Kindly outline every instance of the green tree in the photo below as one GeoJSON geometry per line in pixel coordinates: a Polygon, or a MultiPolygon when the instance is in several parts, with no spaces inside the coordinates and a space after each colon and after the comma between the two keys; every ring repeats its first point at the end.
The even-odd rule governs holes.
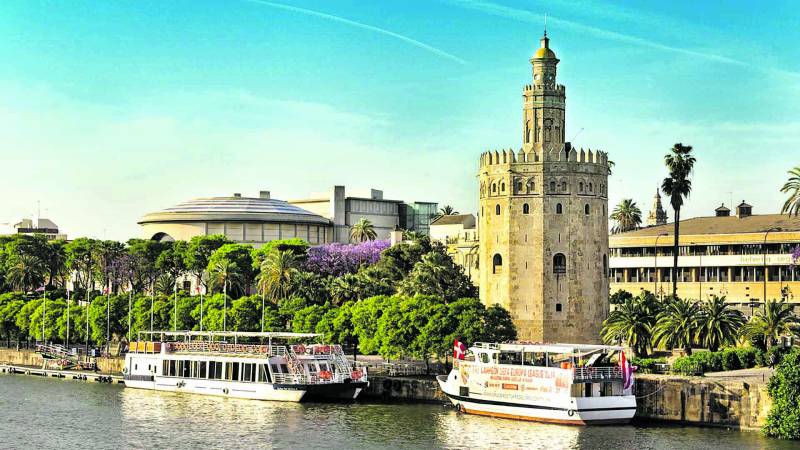
{"type": "Polygon", "coordinates": [[[308,333],[312,333],[316,332],[317,325],[322,321],[327,309],[324,305],[310,305],[296,312],[292,320],[292,332],[308,333]]]}
{"type": "Polygon", "coordinates": [[[263,260],[270,254],[276,252],[289,252],[295,257],[298,262],[304,261],[307,256],[308,249],[310,248],[310,244],[306,241],[300,238],[290,238],[270,241],[261,246],[259,249],[254,249],[252,258],[256,267],[260,267],[263,260]]]}
{"type": "Polygon", "coordinates": [[[251,247],[243,244],[225,244],[215,251],[209,259],[208,270],[211,276],[212,286],[216,286],[219,290],[225,286],[215,281],[220,275],[219,269],[227,266],[229,262],[236,267],[236,276],[231,278],[228,284],[229,292],[236,296],[246,295],[248,290],[254,279],[255,273],[251,251],[251,247]]]}
{"type": "Polygon", "coordinates": [[[622,304],[629,299],[633,298],[633,295],[629,292],[625,290],[618,290],[610,296],[609,301],[610,304],[615,305],[622,304]]]}
{"type": "Polygon", "coordinates": [[[736,344],[740,329],[744,323],[744,318],[740,311],[732,309],[726,301],[724,296],[720,297],[713,295],[710,300],[701,303],[698,321],[698,342],[713,352],[724,346],[736,344]]]}
{"type": "Polygon", "coordinates": [[[35,310],[39,307],[42,302],[42,299],[35,299],[27,302],[19,309],[15,319],[16,326],[19,331],[19,338],[30,340],[31,336],[30,331],[31,318],[35,310]]]}
{"type": "Polygon", "coordinates": [[[140,292],[147,288],[151,294],[155,293],[156,283],[159,273],[156,267],[156,263],[165,246],[163,243],[147,239],[130,239],[127,243],[127,251],[131,261],[131,269],[133,270],[134,290],[140,292]]]}
{"type": "Polygon", "coordinates": [[[435,250],[424,255],[411,272],[399,285],[399,292],[405,295],[430,295],[450,301],[465,297],[477,297],[477,291],[470,279],[466,276],[462,267],[454,263],[452,259],[441,251],[435,250]]]}
{"type": "Polygon", "coordinates": [[[350,233],[350,241],[362,242],[375,240],[377,236],[374,226],[370,221],[362,217],[357,223],[351,226],[350,233]]]}
{"type": "Polygon", "coordinates": [[[641,211],[632,199],[623,199],[615,208],[609,217],[617,223],[612,230],[613,233],[619,233],[634,230],[640,227],[642,221],[641,216],[641,211]]]}
{"type": "Polygon", "coordinates": [[[484,324],[484,331],[483,340],[487,342],[503,342],[516,339],[517,335],[515,327],[510,313],[499,305],[495,304],[486,309],[484,324]]]}
{"type": "Polygon", "coordinates": [[[781,192],[789,195],[782,208],[781,213],[784,213],[797,216],[800,212],[800,165],[788,171],[790,177],[781,189],[781,192]]]}
{"type": "Polygon", "coordinates": [[[205,282],[203,276],[209,265],[209,260],[212,254],[223,245],[233,243],[223,235],[210,235],[206,236],[196,236],[191,238],[184,255],[184,264],[186,268],[197,280],[198,284],[207,289],[208,287],[205,282]]]}
{"type": "Polygon", "coordinates": [[[742,336],[748,339],[756,339],[763,343],[767,350],[776,345],[781,336],[790,336],[794,334],[794,330],[798,325],[798,317],[793,311],[793,306],[783,300],[768,300],[762,307],[747,323],[742,326],[741,331],[742,336]]]}
{"type": "Polygon", "coordinates": [[[189,243],[182,241],[175,241],[173,242],[164,243],[164,248],[158,256],[155,263],[155,267],[159,272],[161,277],[165,276],[172,281],[172,285],[170,291],[174,290],[174,286],[180,276],[187,272],[186,262],[189,243]]]}
{"type": "Polygon", "coordinates": [[[45,306],[43,301],[38,303],[37,308],[33,310],[30,319],[28,334],[38,341],[51,341],[59,339],[58,319],[64,312],[66,308],[65,300],[59,299],[54,300],[48,299],[45,306]],[[44,335],[42,334],[43,330],[42,324],[43,308],[45,318],[44,335]]]}
{"type": "MultiPolygon", "coordinates": [[[[86,316],[86,312],[85,307],[78,305],[73,302],[69,308],[69,338],[70,346],[77,346],[78,343],[85,342],[86,316]]],[[[67,309],[65,305],[61,315],[56,318],[56,323],[58,339],[62,340],[62,342],[66,342],[67,336],[67,309]]]]}
{"type": "Polygon", "coordinates": [[[25,292],[33,291],[37,288],[42,286],[46,275],[46,267],[43,261],[39,257],[27,254],[22,254],[10,257],[7,266],[6,270],[8,281],[13,288],[25,292]]]}
{"type": "Polygon", "coordinates": [[[126,248],[122,243],[115,241],[105,240],[103,241],[96,241],[94,251],[92,255],[94,259],[94,272],[97,278],[105,288],[114,289],[111,285],[115,283],[120,284],[122,274],[118,273],[120,260],[126,255],[126,248]]]}
{"type": "Polygon", "coordinates": [[[257,296],[245,296],[231,302],[230,317],[233,330],[245,332],[260,331],[261,309],[261,299],[257,296]]]}
{"type": "Polygon", "coordinates": [[[652,307],[648,304],[652,301],[646,295],[627,299],[616,309],[610,312],[609,316],[603,323],[601,334],[602,339],[609,344],[624,343],[631,347],[635,356],[646,357],[652,345],[652,337],[655,324],[655,317],[652,307]]]}
{"type": "MultiPolygon", "coordinates": [[[[112,295],[110,296],[96,296],[89,305],[89,321],[91,337],[92,341],[105,344],[109,342],[107,338],[107,333],[110,333],[110,340],[117,341],[127,332],[127,313],[128,295],[120,296],[112,295]]],[[[158,328],[161,329],[170,329],[168,328],[158,328]]]]}
{"type": "Polygon", "coordinates": [[[439,216],[457,215],[459,214],[453,207],[449,205],[446,205],[439,209],[439,216]]]}
{"type": "Polygon", "coordinates": [[[680,228],[680,211],[686,197],[691,193],[692,185],[690,177],[696,160],[692,155],[692,146],[686,146],[680,143],[676,143],[667,155],[665,155],[665,163],[669,171],[669,176],[663,180],[661,188],[664,194],[670,198],[670,203],[674,211],[674,231],[673,266],[672,278],[673,286],[673,297],[677,297],[677,283],[680,228]]]}
{"type": "Polygon", "coordinates": [[[385,295],[392,295],[395,291],[390,279],[384,278],[385,273],[379,269],[377,269],[373,266],[359,270],[356,274],[345,274],[339,277],[332,277],[328,278],[327,287],[330,297],[335,304],[339,305],[345,302],[360,300],[374,296],[385,295]]]}
{"type": "Polygon", "coordinates": [[[209,263],[211,276],[212,286],[216,286],[222,291],[223,295],[222,322],[222,330],[227,332],[227,316],[228,292],[229,288],[233,288],[238,287],[242,279],[240,268],[236,263],[226,259],[220,259],[215,261],[213,256],[209,263]]]}
{"type": "Polygon", "coordinates": [[[7,293],[5,294],[0,294],[0,334],[4,335],[9,343],[12,338],[19,339],[22,333],[17,325],[17,315],[26,303],[25,297],[19,293],[7,293]]]}
{"type": "Polygon", "coordinates": [[[291,295],[291,290],[293,286],[293,278],[298,274],[298,262],[296,256],[289,251],[282,251],[278,250],[268,254],[262,263],[259,275],[257,277],[259,291],[274,302],[286,298],[291,295]]]}
{"type": "Polygon", "coordinates": [[[417,333],[412,341],[409,349],[412,355],[425,361],[426,367],[426,374],[430,372],[429,359],[432,354],[441,357],[446,357],[452,350],[453,344],[449,337],[453,327],[448,307],[441,300],[421,297],[417,297],[418,301],[417,307],[408,312],[411,316],[410,321],[417,327],[417,333]]]}
{"type": "Polygon", "coordinates": [[[669,349],[682,348],[687,355],[691,355],[692,347],[696,340],[699,329],[700,307],[693,301],[676,298],[666,303],[662,311],[658,314],[653,336],[654,343],[669,349]]]}
{"type": "Polygon", "coordinates": [[[48,284],[52,286],[56,286],[56,280],[58,280],[58,285],[63,286],[64,280],[64,276],[67,272],[67,266],[66,243],[64,240],[52,240],[47,243],[48,250],[45,259],[43,259],[48,276],[48,284]]]}
{"type": "Polygon", "coordinates": [[[768,391],[772,401],[772,405],[762,431],[768,436],[784,439],[800,440],[800,349],[795,348],[784,357],[782,361],[777,367],[773,376],[768,381],[768,391]]]}
{"type": "Polygon", "coordinates": [[[87,291],[91,289],[93,284],[95,272],[94,253],[97,241],[87,238],[77,238],[67,243],[64,248],[67,259],[67,267],[75,275],[74,284],[79,288],[87,291]]]}
{"type": "Polygon", "coordinates": [[[320,275],[312,272],[298,271],[292,278],[291,286],[289,289],[293,296],[303,298],[307,303],[322,304],[326,303],[330,297],[328,289],[328,284],[326,279],[320,275]]]}
{"type": "Polygon", "coordinates": [[[423,323],[420,315],[415,313],[422,303],[428,300],[424,297],[405,297],[397,295],[390,298],[391,300],[383,304],[383,311],[377,321],[377,326],[375,336],[376,341],[379,342],[378,352],[384,359],[398,359],[411,353],[411,347],[423,323]]]}
{"type": "Polygon", "coordinates": [[[389,305],[395,301],[395,297],[383,296],[377,296],[362,300],[353,304],[351,320],[354,328],[354,332],[358,337],[358,345],[362,353],[369,354],[377,352],[381,344],[377,331],[377,324],[384,312],[384,307],[389,305]]]}

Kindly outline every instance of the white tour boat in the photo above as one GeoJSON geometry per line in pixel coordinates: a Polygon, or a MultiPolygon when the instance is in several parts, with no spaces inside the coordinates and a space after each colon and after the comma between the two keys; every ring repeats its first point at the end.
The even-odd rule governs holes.
{"type": "MultiPolygon", "coordinates": [[[[477,343],[469,349],[468,359],[457,359],[450,374],[437,376],[440,387],[458,409],[467,413],[507,418],[575,425],[625,423],[632,419],[636,410],[636,400],[631,391],[632,375],[629,363],[624,361],[623,347],[596,345],[518,343],[477,343]],[[611,362],[611,355],[619,352],[622,363],[611,362]]],[[[456,353],[463,352],[463,345],[456,342],[456,353]]]]}
{"type": "Polygon", "coordinates": [[[130,343],[125,359],[124,380],[126,387],[264,400],[295,401],[315,399],[355,399],[368,384],[366,371],[352,370],[340,346],[314,343],[321,335],[312,333],[242,332],[157,331],[138,333],[151,338],[130,343]]]}

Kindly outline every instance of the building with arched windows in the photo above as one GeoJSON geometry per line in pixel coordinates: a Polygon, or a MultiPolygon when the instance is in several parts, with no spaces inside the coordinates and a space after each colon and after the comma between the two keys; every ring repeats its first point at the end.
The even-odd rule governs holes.
{"type": "Polygon", "coordinates": [[[523,88],[522,147],[518,150],[489,151],[481,154],[479,170],[480,208],[478,221],[480,282],[480,296],[485,305],[498,303],[510,311],[522,340],[590,343],[599,341],[601,325],[608,312],[608,233],[607,200],[608,160],[605,152],[579,149],[565,141],[565,86],[556,83],[556,68],[559,61],[550,47],[546,33],[538,49],[530,61],[533,67],[533,83],[523,88]]]}

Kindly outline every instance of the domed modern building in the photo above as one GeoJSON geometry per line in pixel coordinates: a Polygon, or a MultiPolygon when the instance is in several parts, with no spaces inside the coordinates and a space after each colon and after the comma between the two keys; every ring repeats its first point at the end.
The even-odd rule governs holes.
{"type": "Polygon", "coordinates": [[[329,219],[281,200],[270,198],[269,191],[261,191],[259,197],[242,197],[238,192],[229,197],[196,198],[163,210],[145,215],[138,223],[142,228],[142,237],[159,241],[188,240],[195,236],[222,234],[235,242],[248,244],[258,247],[267,242],[278,239],[301,238],[314,245],[332,242],[332,225],[329,219]]]}

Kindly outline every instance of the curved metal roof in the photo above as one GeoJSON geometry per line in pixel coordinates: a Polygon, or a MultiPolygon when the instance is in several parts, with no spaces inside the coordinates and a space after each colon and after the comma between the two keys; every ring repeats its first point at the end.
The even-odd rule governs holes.
{"type": "Polygon", "coordinates": [[[269,222],[305,222],[317,224],[329,224],[330,220],[312,212],[280,200],[268,198],[234,197],[214,197],[193,199],[159,211],[145,215],[138,224],[158,222],[217,221],[269,222]]]}

